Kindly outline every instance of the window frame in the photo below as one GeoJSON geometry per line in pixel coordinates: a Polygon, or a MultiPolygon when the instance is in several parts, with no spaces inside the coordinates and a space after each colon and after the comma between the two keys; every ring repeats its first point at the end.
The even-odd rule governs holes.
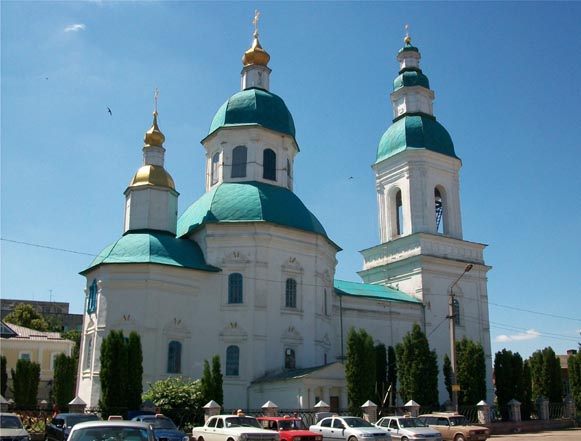
{"type": "Polygon", "coordinates": [[[269,148],[268,148],[263,151],[263,179],[277,182],[276,163],[277,159],[276,156],[277,156],[275,151],[269,148]]]}
{"type": "Polygon", "coordinates": [[[233,272],[228,275],[228,296],[227,303],[232,305],[237,304],[243,304],[244,298],[244,278],[242,273],[237,272],[233,272]]]}
{"type": "Polygon", "coordinates": [[[228,345],[226,348],[225,376],[234,377],[240,376],[240,347],[237,345],[228,345]]]}
{"type": "Polygon", "coordinates": [[[245,178],[247,175],[248,153],[247,147],[243,145],[240,145],[235,147],[232,151],[232,161],[230,177],[233,178],[245,178]]]}
{"type": "Polygon", "coordinates": [[[178,340],[170,340],[168,343],[167,349],[166,372],[169,374],[180,374],[182,371],[182,351],[183,347],[182,343],[178,340]]]}

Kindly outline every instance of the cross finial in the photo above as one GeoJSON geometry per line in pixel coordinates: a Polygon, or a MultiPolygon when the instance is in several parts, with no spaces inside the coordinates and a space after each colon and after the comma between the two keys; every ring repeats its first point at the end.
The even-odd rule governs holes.
{"type": "Polygon", "coordinates": [[[411,37],[409,35],[409,24],[405,24],[405,36],[404,41],[406,44],[410,44],[411,42],[411,37]]]}
{"type": "Polygon", "coordinates": [[[254,33],[256,34],[254,35],[258,35],[258,27],[257,27],[259,19],[260,13],[258,10],[255,10],[255,14],[254,17],[253,22],[255,29],[254,33]]]}
{"type": "Polygon", "coordinates": [[[157,114],[158,95],[158,88],[156,87],[154,95],[154,113],[157,114]]]}

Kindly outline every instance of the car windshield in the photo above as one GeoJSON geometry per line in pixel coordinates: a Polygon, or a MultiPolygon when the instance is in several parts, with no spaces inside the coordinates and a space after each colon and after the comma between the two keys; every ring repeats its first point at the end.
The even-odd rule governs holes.
{"type": "Polygon", "coordinates": [[[120,425],[114,426],[100,425],[98,426],[90,427],[74,430],[69,438],[69,441],[148,441],[148,432],[146,428],[128,427],[120,425]]]}
{"type": "Polygon", "coordinates": [[[148,423],[152,425],[154,429],[164,429],[177,430],[176,426],[171,419],[167,418],[152,417],[148,418],[141,418],[141,421],[144,422],[148,423]]]}
{"type": "Polygon", "coordinates": [[[297,419],[291,419],[287,420],[281,420],[278,422],[279,426],[279,430],[306,430],[306,427],[302,421],[303,420],[297,419]]]}
{"type": "Polygon", "coordinates": [[[90,414],[79,414],[77,415],[71,415],[66,418],[66,426],[70,428],[79,423],[87,421],[97,421],[99,420],[98,416],[90,414]]]}
{"type": "Polygon", "coordinates": [[[249,427],[262,428],[258,421],[252,417],[248,417],[232,416],[234,417],[229,417],[225,419],[225,425],[228,429],[228,427],[249,427]]]}
{"type": "Polygon", "coordinates": [[[449,418],[450,426],[463,426],[468,425],[468,422],[465,416],[455,416],[449,418]]]}
{"type": "Polygon", "coordinates": [[[359,427],[373,427],[371,424],[364,420],[360,418],[356,418],[355,417],[351,418],[343,418],[343,421],[350,427],[354,427],[352,428],[359,427]]]}
{"type": "Polygon", "coordinates": [[[22,428],[22,424],[19,418],[15,416],[11,415],[2,415],[0,421],[0,427],[6,429],[20,429],[22,428]]]}
{"type": "Polygon", "coordinates": [[[405,428],[422,427],[427,427],[422,422],[422,421],[416,418],[403,418],[398,420],[401,427],[405,428]]]}

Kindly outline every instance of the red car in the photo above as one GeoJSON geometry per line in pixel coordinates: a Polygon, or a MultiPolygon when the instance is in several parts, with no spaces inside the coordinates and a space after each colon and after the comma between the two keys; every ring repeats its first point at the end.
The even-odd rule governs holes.
{"type": "Polygon", "coordinates": [[[266,429],[275,430],[279,432],[281,441],[322,441],[322,436],[321,435],[311,431],[306,427],[300,418],[296,417],[258,417],[257,419],[265,430],[266,429]]]}

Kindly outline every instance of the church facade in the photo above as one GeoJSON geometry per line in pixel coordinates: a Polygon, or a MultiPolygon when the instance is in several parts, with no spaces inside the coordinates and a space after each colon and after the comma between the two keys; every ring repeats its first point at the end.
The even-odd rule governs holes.
{"type": "MultiPolygon", "coordinates": [[[[449,291],[454,284],[454,316],[457,338],[467,337],[483,345],[488,365],[488,397],[481,397],[491,403],[491,360],[486,275],[490,267],[483,262],[484,245],[463,240],[459,191],[459,171],[461,164],[447,130],[433,117],[433,92],[419,66],[420,54],[408,36],[397,57],[400,67],[391,97],[395,118],[379,143],[374,168],[379,211],[380,245],[362,251],[364,261],[360,283],[335,280],[336,255],[340,248],[293,191],[294,158],[299,152],[293,118],[282,98],[269,91],[269,54],[261,46],[256,31],[252,46],[244,53],[241,88],[218,109],[202,144],[206,153],[206,192],[178,217],[178,193],[173,179],[164,166],[164,137],[158,126],[156,108],[152,126],[144,135],[143,162],[126,190],[124,235],[101,252],[83,273],[87,283],[77,394],[90,407],[97,407],[100,396],[99,357],[101,342],[111,329],[140,333],[143,350],[144,389],[150,383],[173,375],[200,379],[204,362],[218,353],[224,373],[224,408],[260,408],[268,399],[287,409],[311,408],[321,399],[336,409],[348,407],[343,361],[348,329],[363,328],[379,343],[395,347],[416,322],[423,328],[440,360],[451,351],[448,325],[449,291]]],[[[440,402],[447,399],[443,378],[440,374],[440,402]]]]}

